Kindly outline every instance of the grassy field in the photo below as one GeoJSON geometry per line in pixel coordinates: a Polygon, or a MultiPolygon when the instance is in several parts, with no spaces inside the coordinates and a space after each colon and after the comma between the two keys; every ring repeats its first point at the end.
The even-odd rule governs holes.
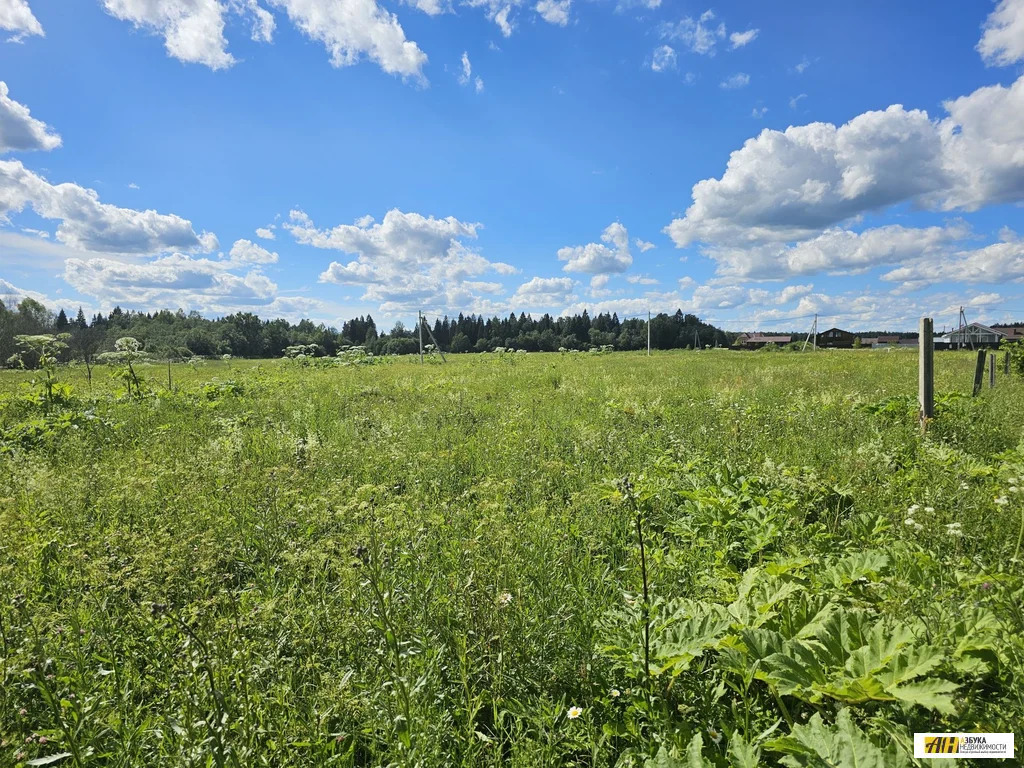
{"type": "Polygon", "coordinates": [[[936,354],[937,416],[923,439],[916,424],[916,354],[903,352],[746,353],[705,351],[668,353],[461,355],[440,366],[403,359],[386,364],[321,368],[289,362],[226,361],[174,366],[170,391],[163,366],[137,368],[148,387],[130,398],[102,366],[89,389],[82,368],[63,368],[49,402],[31,373],[0,370],[0,765],[181,766],[457,765],[734,766],[909,766],[913,731],[1014,731],[1024,711],[1024,566],[1019,560],[1024,511],[1024,384],[1000,376],[997,387],[970,399],[973,354],[936,354]]]}

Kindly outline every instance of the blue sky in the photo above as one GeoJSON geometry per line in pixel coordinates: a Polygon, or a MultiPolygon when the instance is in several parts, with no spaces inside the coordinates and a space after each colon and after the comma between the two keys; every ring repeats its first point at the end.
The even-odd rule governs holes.
{"type": "Polygon", "coordinates": [[[951,325],[961,304],[973,321],[1024,320],[1024,78],[1024,0],[834,4],[627,2],[492,0],[0,0],[0,232],[0,298],[30,296],[72,310],[185,308],[213,316],[238,311],[328,322],[370,312],[383,324],[425,313],[615,311],[624,316],[683,309],[732,329],[803,329],[817,311],[823,323],[858,328],[912,328],[923,313],[951,325]]]}

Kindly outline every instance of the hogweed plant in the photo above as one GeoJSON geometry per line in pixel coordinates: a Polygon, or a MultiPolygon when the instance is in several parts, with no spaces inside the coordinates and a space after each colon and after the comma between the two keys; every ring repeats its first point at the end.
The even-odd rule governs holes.
{"type": "Polygon", "coordinates": [[[116,340],[114,351],[102,353],[99,359],[114,366],[113,376],[124,383],[128,397],[138,399],[142,397],[144,392],[144,386],[135,369],[135,365],[149,357],[143,352],[141,342],[132,337],[123,337],[116,340]]]}
{"type": "Polygon", "coordinates": [[[20,349],[7,362],[23,369],[30,368],[41,370],[43,374],[42,380],[32,382],[39,385],[45,410],[49,412],[59,399],[66,399],[71,393],[70,387],[61,385],[57,376],[59,357],[62,352],[67,349],[67,341],[71,336],[67,333],[59,334],[19,335],[13,338],[20,349]]]}

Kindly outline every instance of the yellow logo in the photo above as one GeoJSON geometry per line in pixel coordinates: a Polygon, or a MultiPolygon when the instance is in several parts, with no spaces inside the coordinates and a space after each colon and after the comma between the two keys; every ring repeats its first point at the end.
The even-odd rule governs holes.
{"type": "Polygon", "coordinates": [[[926,736],[924,739],[924,751],[928,754],[956,754],[959,752],[960,738],[955,736],[926,736]]]}

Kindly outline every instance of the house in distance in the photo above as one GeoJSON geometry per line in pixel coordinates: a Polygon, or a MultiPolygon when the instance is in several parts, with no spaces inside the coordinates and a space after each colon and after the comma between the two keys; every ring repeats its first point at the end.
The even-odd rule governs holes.
{"type": "Polygon", "coordinates": [[[1005,330],[988,327],[977,322],[973,322],[944,334],[938,341],[944,344],[951,349],[988,347],[995,348],[999,346],[1000,341],[1008,336],[1005,330]]]}
{"type": "Polygon", "coordinates": [[[820,348],[853,348],[855,337],[853,333],[834,327],[816,335],[816,346],[820,348]]]}
{"type": "Polygon", "coordinates": [[[759,349],[766,346],[771,345],[783,346],[789,344],[793,339],[792,335],[774,334],[764,334],[763,333],[742,333],[737,339],[737,344],[745,349],[759,349]]]}

